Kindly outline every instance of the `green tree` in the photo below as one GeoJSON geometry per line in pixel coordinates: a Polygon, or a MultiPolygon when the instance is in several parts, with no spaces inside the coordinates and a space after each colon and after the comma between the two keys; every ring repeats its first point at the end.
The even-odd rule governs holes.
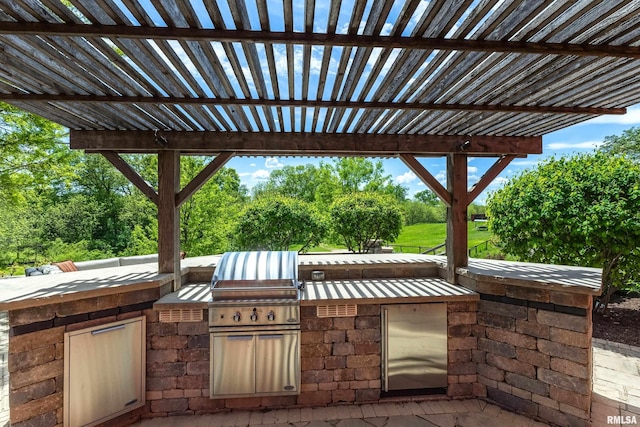
{"type": "Polygon", "coordinates": [[[639,272],[640,266],[638,248],[640,237],[640,165],[622,156],[614,156],[603,153],[595,153],[548,160],[535,169],[526,171],[514,178],[501,189],[491,195],[488,201],[489,224],[493,232],[499,239],[503,251],[526,261],[598,267],[603,268],[602,281],[603,296],[601,302],[605,308],[609,297],[617,288],[627,286],[639,272]]]}
{"type": "Polygon", "coordinates": [[[360,253],[367,252],[376,239],[391,242],[397,238],[402,228],[402,215],[394,200],[388,196],[371,193],[352,193],[338,198],[330,208],[330,215],[335,233],[339,236],[350,251],[360,253]]]}
{"type": "Polygon", "coordinates": [[[413,200],[408,200],[401,204],[405,225],[410,225],[420,223],[442,223],[446,221],[446,208],[443,203],[431,206],[424,203],[413,200]]]}
{"type": "Polygon", "coordinates": [[[600,148],[601,151],[611,154],[624,154],[636,161],[640,161],[640,127],[634,127],[623,131],[622,135],[606,136],[603,144],[600,148]]]}
{"type": "MultiPolygon", "coordinates": [[[[245,202],[247,189],[242,185],[239,177],[234,169],[222,168],[198,191],[181,206],[180,213],[180,224],[181,248],[190,256],[204,255],[223,252],[229,249],[231,242],[231,236],[239,214],[245,202]]],[[[181,185],[186,185],[208,162],[208,158],[198,157],[184,157],[181,163],[181,185]]]]}
{"type": "Polygon", "coordinates": [[[300,252],[304,252],[313,246],[319,244],[327,230],[326,223],[312,205],[303,201],[281,196],[271,196],[263,199],[259,199],[250,204],[242,213],[234,232],[236,245],[240,250],[288,250],[294,245],[302,245],[300,252]]]}
{"type": "Polygon", "coordinates": [[[415,193],[414,198],[415,200],[430,206],[434,206],[440,203],[442,203],[436,194],[429,189],[424,189],[426,190],[420,191],[415,193]]]}
{"type": "Polygon", "coordinates": [[[66,189],[73,174],[73,166],[78,153],[72,153],[65,143],[66,132],[63,127],[33,114],[24,111],[5,103],[0,102],[0,164],[0,194],[3,198],[16,202],[24,202],[27,191],[34,191],[38,193],[51,189],[66,189]]]}
{"type": "Polygon", "coordinates": [[[259,197],[265,194],[273,193],[305,201],[310,203],[315,201],[315,195],[319,177],[319,168],[311,164],[291,166],[288,165],[273,171],[265,183],[254,188],[254,196],[259,197]]]}
{"type": "Polygon", "coordinates": [[[405,200],[407,195],[407,189],[401,185],[393,184],[390,175],[386,175],[384,170],[382,161],[373,162],[367,159],[358,157],[339,158],[334,162],[333,169],[335,176],[336,174],[340,194],[348,194],[358,192],[370,192],[389,195],[401,202],[405,200]]]}

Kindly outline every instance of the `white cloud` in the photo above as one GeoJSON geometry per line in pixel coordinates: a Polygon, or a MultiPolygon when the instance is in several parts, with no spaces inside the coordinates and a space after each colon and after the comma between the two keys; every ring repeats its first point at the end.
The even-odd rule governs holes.
{"type": "Polygon", "coordinates": [[[416,180],[417,176],[412,172],[408,171],[403,174],[395,178],[395,183],[398,184],[407,184],[412,182],[416,180]]]}
{"type": "Polygon", "coordinates": [[[598,147],[602,144],[602,141],[584,141],[576,143],[566,142],[556,142],[547,144],[546,148],[550,150],[554,150],[577,149],[594,149],[598,147]]]}
{"type": "Polygon", "coordinates": [[[380,35],[385,36],[390,35],[393,28],[393,25],[390,23],[388,22],[384,24],[380,32],[380,35]]]}
{"type": "Polygon", "coordinates": [[[583,122],[577,125],[605,124],[630,125],[635,125],[640,124],[640,107],[636,106],[628,109],[627,114],[623,115],[605,115],[594,118],[583,122]]]}
{"type": "Polygon", "coordinates": [[[252,173],[248,172],[240,172],[242,173],[238,173],[239,178],[240,177],[244,177],[252,175],[252,173]]]}
{"type": "Polygon", "coordinates": [[[540,162],[536,160],[516,160],[511,163],[512,166],[521,167],[526,167],[533,166],[537,165],[540,162]]]}
{"type": "Polygon", "coordinates": [[[249,166],[252,167],[256,167],[256,163],[250,163],[249,166]]]}
{"type": "Polygon", "coordinates": [[[265,160],[265,167],[270,168],[279,168],[284,166],[278,159],[274,157],[270,157],[265,160]]]}
{"type": "Polygon", "coordinates": [[[251,174],[252,179],[257,180],[265,180],[269,178],[270,174],[271,173],[267,170],[261,169],[251,174]]]}
{"type": "Polygon", "coordinates": [[[473,174],[477,173],[478,169],[478,168],[473,166],[469,166],[468,165],[467,170],[469,174],[473,174]]]}
{"type": "Polygon", "coordinates": [[[419,21],[427,7],[429,2],[426,0],[422,0],[414,12],[410,20],[410,24],[409,25],[414,28],[419,21]]]}

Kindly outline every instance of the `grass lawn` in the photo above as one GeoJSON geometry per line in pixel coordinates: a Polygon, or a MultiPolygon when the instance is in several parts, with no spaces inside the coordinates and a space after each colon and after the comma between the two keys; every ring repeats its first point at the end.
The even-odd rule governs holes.
{"type": "MultiPolygon", "coordinates": [[[[418,253],[421,246],[423,250],[442,244],[446,238],[446,223],[425,223],[423,224],[416,224],[403,227],[403,228],[397,240],[391,244],[397,247],[398,245],[407,246],[401,250],[406,253],[418,253]]],[[[476,230],[476,224],[472,222],[468,222],[468,244],[469,248],[491,239],[492,235],[491,231],[481,230],[476,230]]],[[[482,249],[485,249],[483,244],[482,249]]],[[[399,247],[397,252],[400,252],[399,247]]]]}
{"type": "MultiPolygon", "coordinates": [[[[394,245],[394,252],[409,253],[419,253],[436,246],[444,243],[446,236],[446,223],[424,223],[404,226],[397,240],[390,245],[394,245]]],[[[470,256],[476,258],[482,258],[488,255],[499,255],[499,250],[490,244],[485,246],[484,243],[492,238],[492,232],[484,230],[476,230],[476,224],[472,222],[468,222],[468,245],[470,249],[476,245],[480,245],[477,251],[473,251],[470,256]]],[[[335,245],[324,243],[316,247],[310,248],[309,253],[318,252],[329,252],[336,249],[345,250],[345,246],[335,245]]],[[[297,250],[300,246],[294,246],[290,250],[297,250]]]]}

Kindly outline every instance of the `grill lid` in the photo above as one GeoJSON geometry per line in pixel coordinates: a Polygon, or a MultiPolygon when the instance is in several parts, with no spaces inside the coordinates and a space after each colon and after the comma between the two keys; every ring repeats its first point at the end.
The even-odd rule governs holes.
{"type": "Polygon", "coordinates": [[[298,253],[294,251],[250,251],[248,252],[227,252],[223,254],[213,274],[211,287],[213,300],[230,299],[285,298],[298,298],[298,253]]]}

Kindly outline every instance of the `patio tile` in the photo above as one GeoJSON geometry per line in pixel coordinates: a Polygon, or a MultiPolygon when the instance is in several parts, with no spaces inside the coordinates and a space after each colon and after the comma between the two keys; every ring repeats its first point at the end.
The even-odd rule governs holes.
{"type": "Polygon", "coordinates": [[[443,409],[445,413],[451,413],[466,412],[467,409],[461,401],[443,401],[439,402],[443,409]]]}
{"type": "Polygon", "coordinates": [[[300,417],[300,421],[309,421],[313,420],[313,409],[311,408],[301,408],[300,417]]]}
{"type": "Polygon", "coordinates": [[[433,415],[424,415],[419,417],[426,420],[439,427],[456,427],[456,414],[435,414],[433,415]]]}
{"type": "Polygon", "coordinates": [[[293,408],[288,410],[288,414],[287,421],[290,423],[296,423],[301,421],[301,409],[299,408],[293,408]]]}
{"type": "Polygon", "coordinates": [[[360,406],[363,418],[368,418],[377,416],[373,407],[374,406],[370,404],[366,404],[360,406]]]}
{"type": "Polygon", "coordinates": [[[410,410],[412,415],[423,415],[424,413],[424,409],[416,402],[411,401],[406,403],[405,406],[408,410],[410,410]]]}
{"type": "Polygon", "coordinates": [[[374,404],[373,407],[374,412],[377,417],[386,417],[389,415],[385,406],[381,404],[374,404]]]}
{"type": "Polygon", "coordinates": [[[288,409],[279,409],[274,411],[275,413],[275,422],[276,424],[283,423],[287,423],[288,421],[288,409]]]}
{"type": "Polygon", "coordinates": [[[249,424],[253,426],[254,425],[258,425],[262,424],[263,418],[263,413],[259,411],[252,411],[251,413],[250,420],[249,424]]]}
{"type": "Polygon", "coordinates": [[[422,407],[423,409],[425,414],[439,414],[444,413],[444,411],[441,405],[436,401],[422,401],[424,402],[420,402],[421,409],[422,407]]]}
{"type": "Polygon", "coordinates": [[[353,419],[349,418],[351,419],[344,419],[338,422],[335,426],[336,427],[371,427],[371,424],[368,423],[362,419],[353,419]]]}
{"type": "MultiPolygon", "coordinates": [[[[344,405],[340,406],[336,407],[337,418],[341,420],[355,418],[351,416],[350,406],[344,405]]],[[[355,417],[358,418],[360,417],[355,417]]]]}
{"type": "Polygon", "coordinates": [[[404,416],[393,416],[388,419],[386,426],[391,427],[401,426],[404,427],[439,427],[436,425],[429,421],[419,417],[413,416],[404,416]]]}
{"type": "Polygon", "coordinates": [[[374,426],[379,427],[383,427],[387,424],[388,417],[374,417],[370,418],[364,418],[365,421],[374,426]]]}
{"type": "Polygon", "coordinates": [[[333,427],[333,425],[326,421],[320,420],[313,420],[306,425],[306,427],[333,427]]]}
{"type": "Polygon", "coordinates": [[[401,412],[399,408],[401,404],[397,403],[382,403],[384,404],[380,404],[386,411],[388,416],[394,416],[401,415],[401,412]]]}
{"type": "Polygon", "coordinates": [[[358,405],[350,405],[346,407],[348,407],[350,412],[350,418],[364,418],[364,415],[362,410],[362,406],[358,405]]]}

